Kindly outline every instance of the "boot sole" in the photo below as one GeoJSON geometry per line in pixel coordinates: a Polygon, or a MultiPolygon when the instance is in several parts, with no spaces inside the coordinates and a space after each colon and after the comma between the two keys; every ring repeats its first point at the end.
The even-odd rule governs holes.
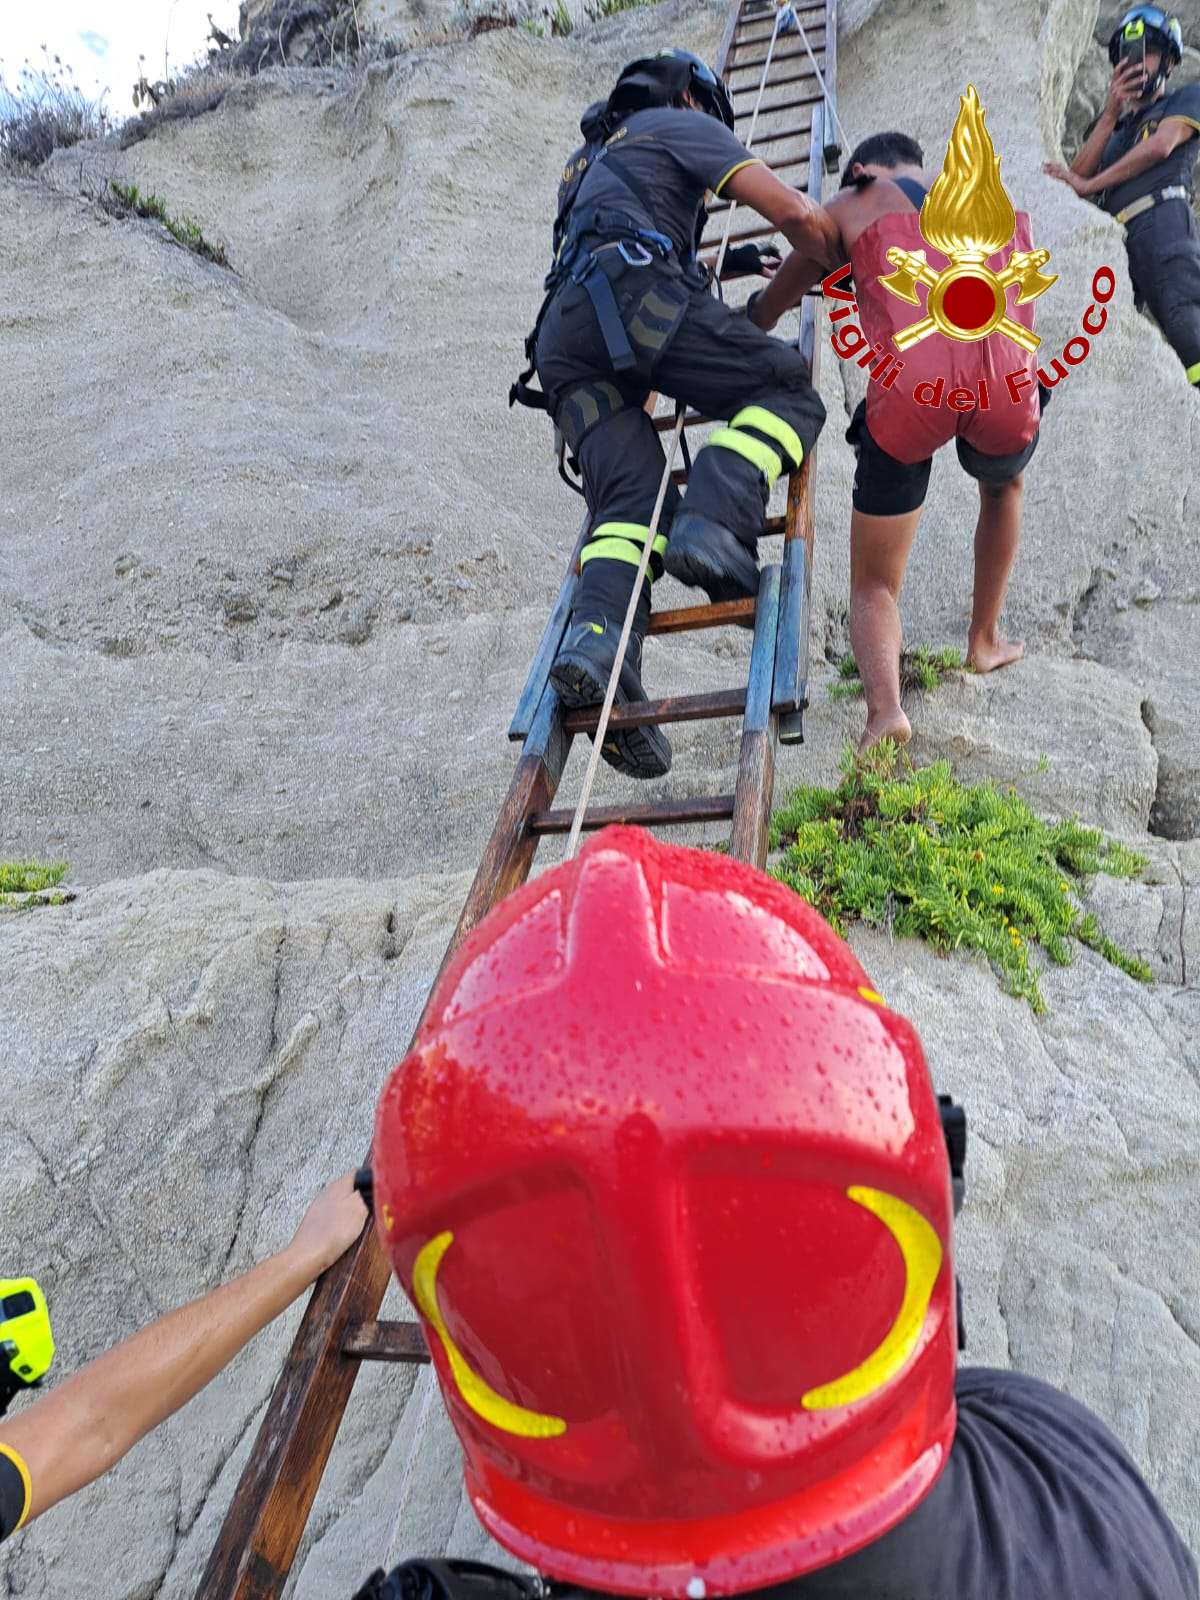
{"type": "MultiPolygon", "coordinates": [[[[601,753],[606,762],[620,772],[641,780],[649,780],[665,776],[671,768],[671,747],[657,726],[647,726],[640,728],[611,729],[607,732],[601,753]]],[[[591,671],[577,662],[560,658],[551,670],[549,677],[563,705],[570,709],[602,705],[608,682],[600,683],[591,671]]],[[[628,699],[618,685],[614,705],[628,704],[628,699]]]]}
{"type": "MultiPolygon", "coordinates": [[[[758,591],[760,572],[752,557],[739,546],[735,558],[738,570],[731,572],[725,565],[715,566],[699,552],[683,550],[673,552],[669,543],[665,561],[665,570],[685,586],[704,588],[713,603],[755,597],[758,591]]],[[[744,624],[752,628],[753,623],[744,624]]]]}

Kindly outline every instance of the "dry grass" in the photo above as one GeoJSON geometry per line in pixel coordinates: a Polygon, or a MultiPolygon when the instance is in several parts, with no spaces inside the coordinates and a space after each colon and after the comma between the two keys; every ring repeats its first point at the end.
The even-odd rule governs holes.
{"type": "Polygon", "coordinates": [[[101,137],[109,131],[109,119],[100,101],[90,100],[76,85],[59,58],[43,47],[44,64],[36,69],[26,64],[12,87],[0,75],[0,165],[12,171],[29,171],[42,165],[56,149],[68,148],[85,140],[101,137]]]}

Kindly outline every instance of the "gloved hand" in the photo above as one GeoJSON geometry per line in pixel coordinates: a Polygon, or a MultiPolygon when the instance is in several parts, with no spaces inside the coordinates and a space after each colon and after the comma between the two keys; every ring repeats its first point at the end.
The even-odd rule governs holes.
{"type": "Polygon", "coordinates": [[[727,250],[721,273],[722,280],[749,275],[772,276],[781,264],[782,254],[774,244],[759,245],[748,243],[727,250]]]}

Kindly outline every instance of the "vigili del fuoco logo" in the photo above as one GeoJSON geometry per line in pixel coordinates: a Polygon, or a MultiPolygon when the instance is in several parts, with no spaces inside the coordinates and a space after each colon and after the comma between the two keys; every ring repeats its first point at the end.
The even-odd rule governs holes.
{"type": "MultiPolygon", "coordinates": [[[[920,308],[919,285],[925,288],[924,314],[890,336],[900,356],[935,333],[961,343],[973,343],[998,333],[1025,352],[1034,352],[1042,342],[1036,333],[1009,314],[1009,290],[1016,288],[1015,305],[1024,305],[1044,294],[1059,279],[1042,271],[1051,258],[1049,250],[1016,248],[1017,214],[999,176],[1000,163],[984,120],[985,114],[974,85],[967,86],[948,144],[945,161],[920,210],[918,224],[924,242],[947,260],[944,266],[931,265],[926,251],[889,247],[886,260],[895,270],[877,280],[891,295],[920,308]],[[1006,263],[997,271],[988,262],[1008,245],[1013,245],[1006,263]]],[[[854,295],[842,282],[852,270],[848,263],[822,280],[824,296],[844,303],[830,313],[832,347],[842,360],[867,352],[858,362],[881,387],[893,388],[905,365],[892,351],[870,343],[860,328],[845,320],[859,311],[854,295]]],[[[1084,333],[1070,339],[1048,373],[1039,365],[1036,376],[1051,389],[1090,353],[1088,334],[1099,334],[1107,322],[1106,305],[1115,292],[1116,280],[1111,268],[1101,266],[1092,277],[1092,301],[1082,319],[1084,333]]],[[[949,404],[957,410],[987,409],[991,403],[984,378],[978,391],[952,389],[949,404]]],[[[1020,403],[1033,382],[1028,361],[1003,376],[1010,401],[1020,403]]],[[[924,405],[940,405],[945,380],[917,384],[913,399],[924,405]]]]}

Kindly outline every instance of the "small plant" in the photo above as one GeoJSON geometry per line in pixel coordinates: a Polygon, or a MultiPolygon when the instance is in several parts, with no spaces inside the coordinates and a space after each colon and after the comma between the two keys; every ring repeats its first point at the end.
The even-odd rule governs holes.
{"type": "Polygon", "coordinates": [[[142,195],[136,185],[111,180],[100,202],[110,214],[123,217],[133,215],[161,223],[177,243],[206,259],[222,266],[229,266],[224,247],[210,243],[204,236],[198,224],[190,218],[175,218],[169,215],[163,200],[154,194],[142,195]]]}
{"type": "Polygon", "coordinates": [[[657,0],[586,0],[583,13],[587,21],[595,22],[629,10],[642,8],[657,3],[657,0]]]}
{"type": "Polygon", "coordinates": [[[58,55],[52,57],[43,45],[44,66],[36,69],[26,65],[18,75],[16,86],[11,88],[0,74],[0,162],[15,169],[33,169],[43,164],[56,148],[69,148],[84,140],[102,137],[109,130],[109,120],[100,98],[92,101],[83,93],[58,55]]]}
{"type": "Polygon", "coordinates": [[[574,23],[564,0],[554,0],[551,5],[544,7],[543,14],[552,37],[569,37],[573,31],[574,23]]]}
{"type": "MultiPolygon", "coordinates": [[[[934,650],[927,646],[922,645],[902,652],[900,660],[900,685],[902,695],[914,690],[932,693],[950,674],[971,671],[958,650],[951,647],[934,650]]],[[[848,653],[838,664],[838,678],[830,687],[830,695],[836,698],[847,698],[862,695],[863,688],[854,657],[848,653]]]]}
{"type": "Polygon", "coordinates": [[[62,905],[75,897],[71,894],[54,892],[67,872],[66,862],[44,863],[31,860],[22,862],[0,862],[0,909],[29,909],[39,905],[62,905]]]}
{"type": "Polygon", "coordinates": [[[1138,981],[1152,981],[1147,963],[1119,949],[1074,898],[1079,880],[1099,872],[1128,877],[1138,874],[1146,859],[1073,820],[1052,823],[1039,818],[1013,790],[1001,793],[991,784],[964,786],[954,779],[947,761],[917,769],[887,740],[863,757],[845,752],[839,788],[799,787],[772,821],[772,846],[785,852],[772,874],[795,889],[843,934],[856,919],[924,940],[943,953],[960,947],[980,951],[996,969],[1008,993],[1026,999],[1036,1013],[1046,1009],[1029,951],[1039,945],[1056,965],[1070,965],[1072,940],[1089,946],[1138,981]]]}

